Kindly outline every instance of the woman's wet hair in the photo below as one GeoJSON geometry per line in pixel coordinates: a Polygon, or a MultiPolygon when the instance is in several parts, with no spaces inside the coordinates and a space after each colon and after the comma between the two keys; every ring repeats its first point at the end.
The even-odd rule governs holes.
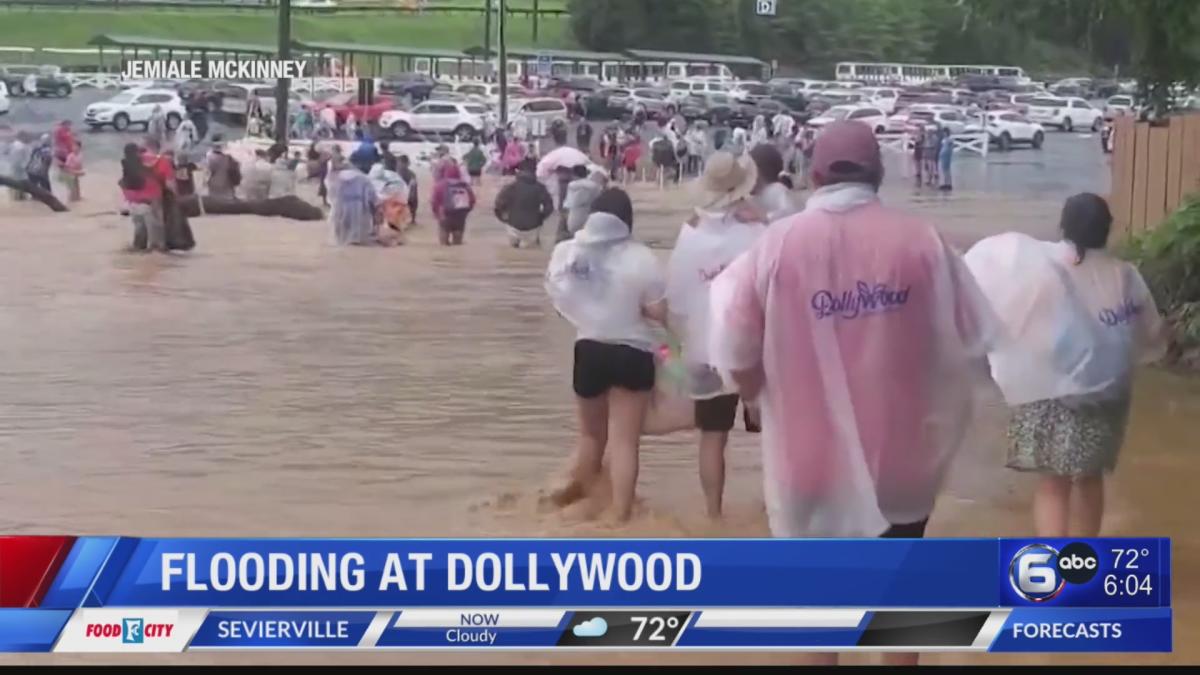
{"type": "Polygon", "coordinates": [[[777,182],[784,168],[783,158],[778,148],[770,144],[760,144],[751,149],[749,154],[756,166],[760,180],[765,185],[777,182]]]}
{"type": "Polygon", "coordinates": [[[127,143],[123,149],[123,157],[121,161],[122,177],[120,181],[120,187],[131,190],[140,190],[145,185],[146,175],[146,169],[141,158],[141,148],[135,143],[127,143]]]}
{"type": "Polygon", "coordinates": [[[1088,250],[1106,248],[1113,218],[1107,202],[1101,197],[1093,193],[1080,193],[1067,199],[1062,210],[1060,226],[1064,238],[1076,247],[1078,262],[1082,262],[1088,250]]]}
{"type": "Polygon", "coordinates": [[[619,188],[614,187],[603,190],[595,199],[592,204],[592,213],[606,213],[616,216],[628,225],[631,231],[633,226],[633,207],[630,198],[626,192],[619,188]]]}

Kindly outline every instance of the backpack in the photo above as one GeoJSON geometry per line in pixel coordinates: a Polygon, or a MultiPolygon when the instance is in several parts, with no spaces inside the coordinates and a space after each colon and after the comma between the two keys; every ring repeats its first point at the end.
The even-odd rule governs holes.
{"type": "Polygon", "coordinates": [[[240,185],[242,180],[242,174],[239,162],[231,157],[230,156],[229,177],[229,182],[232,187],[236,187],[240,185]]]}
{"type": "Polygon", "coordinates": [[[47,148],[41,147],[33,151],[26,166],[26,171],[28,175],[34,175],[39,176],[48,174],[51,161],[51,153],[47,148]]]}
{"type": "Polygon", "coordinates": [[[456,212],[465,212],[471,210],[471,194],[466,184],[459,182],[449,186],[447,193],[447,211],[456,212]]]}

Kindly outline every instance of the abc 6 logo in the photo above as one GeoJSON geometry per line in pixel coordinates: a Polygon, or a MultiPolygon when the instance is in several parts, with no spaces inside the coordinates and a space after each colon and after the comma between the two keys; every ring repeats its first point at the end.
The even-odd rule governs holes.
{"type": "Polygon", "coordinates": [[[1020,596],[1032,602],[1047,602],[1060,594],[1066,583],[1084,584],[1096,576],[1099,566],[1099,560],[1095,551],[1087,543],[1075,542],[1064,547],[1061,552],[1046,544],[1033,544],[1025,547],[1014,555],[1010,565],[1009,575],[1011,585],[1020,596]]]}

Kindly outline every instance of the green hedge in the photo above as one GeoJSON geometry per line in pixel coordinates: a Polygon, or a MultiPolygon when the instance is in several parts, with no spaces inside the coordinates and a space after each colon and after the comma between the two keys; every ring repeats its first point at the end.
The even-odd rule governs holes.
{"type": "Polygon", "coordinates": [[[1127,257],[1137,264],[1148,284],[1162,313],[1167,316],[1175,331],[1175,344],[1171,355],[1186,365],[1200,369],[1200,193],[1193,195],[1158,228],[1132,240],[1126,250],[1127,257]]]}

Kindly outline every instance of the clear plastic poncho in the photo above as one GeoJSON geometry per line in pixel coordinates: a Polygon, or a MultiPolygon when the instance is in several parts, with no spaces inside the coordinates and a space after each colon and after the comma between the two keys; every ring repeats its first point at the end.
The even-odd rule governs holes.
{"type": "Polygon", "coordinates": [[[1008,404],[1013,406],[1055,398],[1068,404],[1119,398],[1127,395],[1135,362],[1160,358],[1165,348],[1164,330],[1155,303],[1136,268],[1102,250],[1089,250],[1080,264],[1075,264],[1077,253],[1070,243],[1041,241],[1020,233],[1008,233],[981,240],[966,254],[965,261],[995,309],[1003,325],[1004,338],[989,355],[992,373],[1008,404]]]}
{"type": "Polygon", "coordinates": [[[642,307],[661,301],[664,296],[665,284],[660,264],[648,247],[632,239],[628,225],[615,216],[605,213],[592,213],[575,237],[557,244],[552,254],[545,277],[545,288],[556,310],[576,328],[578,338],[625,345],[653,353],[661,343],[658,327],[643,315],[642,307]]]}
{"type": "Polygon", "coordinates": [[[771,532],[777,537],[876,537],[895,524],[915,523],[929,516],[951,460],[963,444],[986,378],[986,354],[994,324],[987,302],[959,257],[928,224],[883,207],[872,194],[865,199],[838,198],[836,208],[821,208],[817,192],[803,214],[773,224],[751,250],[731,264],[713,283],[710,357],[721,370],[759,372],[765,383],[757,401],[761,409],[764,492],[771,532]]]}
{"type": "Polygon", "coordinates": [[[745,223],[734,219],[731,209],[714,212],[698,210],[695,224],[685,223],[681,228],[667,267],[667,294],[670,330],[678,336],[682,345],[682,360],[689,375],[683,392],[696,399],[710,398],[734,391],[732,384],[712,369],[708,353],[710,314],[709,294],[712,281],[736,258],[751,247],[766,230],[765,223],[745,223]]]}

